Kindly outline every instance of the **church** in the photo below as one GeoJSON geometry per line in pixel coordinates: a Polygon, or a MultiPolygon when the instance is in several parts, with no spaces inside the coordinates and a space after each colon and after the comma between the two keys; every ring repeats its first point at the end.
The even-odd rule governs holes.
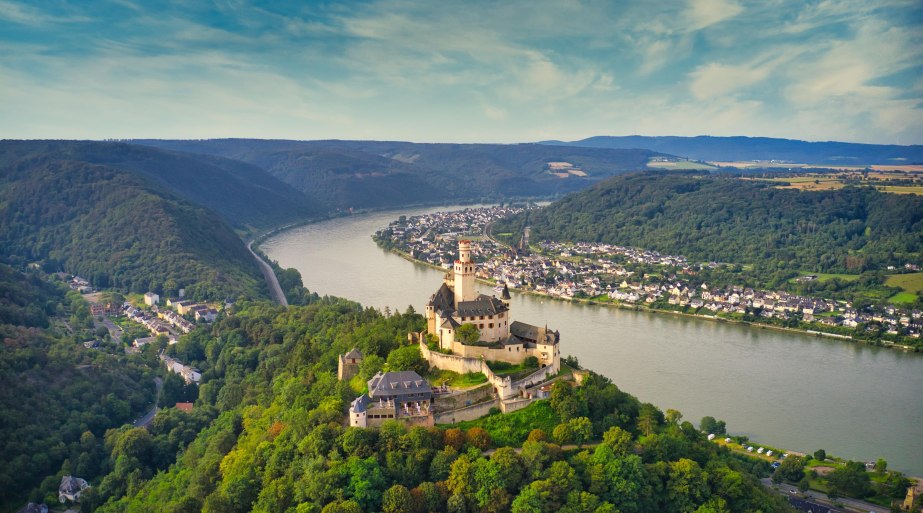
{"type": "Polygon", "coordinates": [[[471,258],[471,241],[461,240],[459,244],[459,255],[450,272],[446,274],[443,283],[426,304],[425,311],[428,333],[435,336],[442,351],[465,357],[478,357],[488,360],[519,364],[531,355],[537,358],[540,367],[558,367],[560,357],[559,332],[517,321],[511,319],[510,297],[508,288],[504,285],[500,298],[477,293],[475,286],[475,264],[471,258]],[[463,341],[458,335],[458,329],[465,324],[475,325],[479,334],[479,341],[463,341]]]}

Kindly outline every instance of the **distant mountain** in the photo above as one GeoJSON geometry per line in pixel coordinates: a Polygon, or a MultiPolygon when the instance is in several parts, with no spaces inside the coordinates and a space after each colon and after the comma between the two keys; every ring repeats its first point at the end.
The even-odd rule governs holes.
{"type": "Polygon", "coordinates": [[[72,141],[0,141],[0,165],[7,165],[14,161],[52,162],[58,160],[78,161],[131,171],[160,186],[173,194],[216,212],[234,227],[243,229],[275,226],[286,222],[319,215],[326,208],[256,166],[240,161],[205,155],[166,151],[143,146],[112,142],[72,141]]]}
{"type": "Polygon", "coordinates": [[[850,188],[806,193],[798,190],[774,188],[775,184],[720,176],[702,178],[689,173],[651,172],[614,177],[587,190],[571,195],[540,210],[496,222],[493,229],[498,233],[519,233],[525,225],[531,225],[532,240],[603,242],[636,247],[689,257],[695,261],[714,261],[758,265],[764,269],[800,269],[837,273],[882,269],[888,265],[900,266],[907,262],[918,262],[923,244],[923,196],[882,193],[873,188],[850,188]]]}
{"type": "MultiPolygon", "coordinates": [[[[133,292],[153,291],[172,293],[184,286],[191,297],[217,299],[241,295],[252,297],[265,295],[265,285],[254,261],[235,232],[216,214],[174,194],[150,174],[125,168],[156,167],[156,162],[144,162],[143,157],[154,160],[161,158],[180,169],[189,162],[156,150],[101,143],[28,143],[5,141],[0,144],[0,261],[16,264],[39,261],[49,270],[63,270],[83,276],[99,287],[110,287],[133,292]],[[107,156],[113,164],[96,164],[107,156]],[[117,163],[120,154],[128,164],[117,163]]],[[[204,194],[190,187],[185,195],[204,194]]],[[[221,179],[217,170],[211,170],[212,178],[221,179]]],[[[246,198],[237,198],[242,209],[246,198]]]]}
{"type": "Polygon", "coordinates": [[[336,208],[377,208],[412,204],[557,195],[584,188],[606,177],[625,172],[644,169],[648,159],[657,153],[644,150],[620,150],[553,146],[533,144],[500,145],[496,144],[424,144],[382,141],[310,141],[220,139],[199,141],[139,140],[131,142],[173,150],[232,158],[259,166],[283,181],[336,208]],[[557,169],[550,163],[561,163],[557,169]]]}
{"type": "Polygon", "coordinates": [[[923,146],[878,145],[837,142],[809,142],[797,140],[754,137],[713,137],[709,136],[687,137],[668,136],[664,137],[634,136],[598,136],[572,142],[552,141],[543,141],[539,144],[560,146],[619,149],[639,148],[704,161],[730,161],[779,160],[797,163],[828,165],[892,165],[923,164],[923,146]]]}

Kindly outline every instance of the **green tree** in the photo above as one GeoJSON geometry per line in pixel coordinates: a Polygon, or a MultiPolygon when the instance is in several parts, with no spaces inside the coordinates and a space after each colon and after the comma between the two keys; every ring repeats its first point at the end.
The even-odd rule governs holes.
{"type": "Polygon", "coordinates": [[[463,324],[457,328],[455,338],[464,344],[476,344],[480,339],[480,333],[476,325],[468,323],[467,324],[463,324]]]}
{"type": "Polygon", "coordinates": [[[826,460],[826,453],[824,449],[819,449],[813,453],[813,457],[817,460],[822,462],[826,460]]]}
{"type": "Polygon", "coordinates": [[[566,422],[577,415],[580,409],[580,404],[575,390],[570,384],[562,380],[558,380],[553,384],[550,396],[550,405],[562,422],[566,422]]]}
{"type": "Polygon", "coordinates": [[[428,362],[423,359],[418,345],[408,345],[392,350],[389,354],[387,360],[387,371],[414,371],[421,374],[425,373],[428,368],[428,362]]]}
{"type": "Polygon", "coordinates": [[[382,508],[385,513],[413,513],[414,511],[412,495],[408,489],[401,485],[394,485],[385,491],[382,498],[382,508]]]}
{"type": "Polygon", "coordinates": [[[799,482],[804,476],[805,460],[799,456],[792,456],[790,455],[784,459],[774,473],[777,474],[783,480],[791,482],[799,482]]]}

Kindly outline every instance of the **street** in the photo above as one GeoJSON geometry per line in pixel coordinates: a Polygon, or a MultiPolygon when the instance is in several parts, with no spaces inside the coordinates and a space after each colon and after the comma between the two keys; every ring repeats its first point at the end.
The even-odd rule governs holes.
{"type": "MultiPolygon", "coordinates": [[[[860,500],[845,498],[838,498],[835,501],[843,505],[846,509],[840,509],[832,508],[832,504],[834,500],[829,498],[826,494],[812,490],[802,493],[794,486],[786,484],[773,484],[770,478],[764,478],[760,480],[764,486],[778,490],[780,494],[798,499],[806,499],[810,502],[814,503],[818,503],[831,508],[830,511],[852,511],[866,513],[870,512],[875,513],[889,513],[890,509],[860,500]]],[[[823,513],[815,511],[814,513],[823,513]]]]}

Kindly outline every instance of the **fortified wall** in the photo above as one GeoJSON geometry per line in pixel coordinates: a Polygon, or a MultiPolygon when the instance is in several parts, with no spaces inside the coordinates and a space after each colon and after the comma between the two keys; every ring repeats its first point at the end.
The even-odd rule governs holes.
{"type": "Polygon", "coordinates": [[[541,368],[517,382],[513,382],[509,376],[499,376],[492,371],[483,356],[477,357],[445,354],[430,350],[427,346],[425,332],[408,333],[409,342],[418,344],[423,358],[432,366],[461,374],[482,372],[486,377],[501,401],[524,395],[524,389],[538,384],[557,374],[560,369],[559,359],[555,358],[552,365],[541,368]]]}

